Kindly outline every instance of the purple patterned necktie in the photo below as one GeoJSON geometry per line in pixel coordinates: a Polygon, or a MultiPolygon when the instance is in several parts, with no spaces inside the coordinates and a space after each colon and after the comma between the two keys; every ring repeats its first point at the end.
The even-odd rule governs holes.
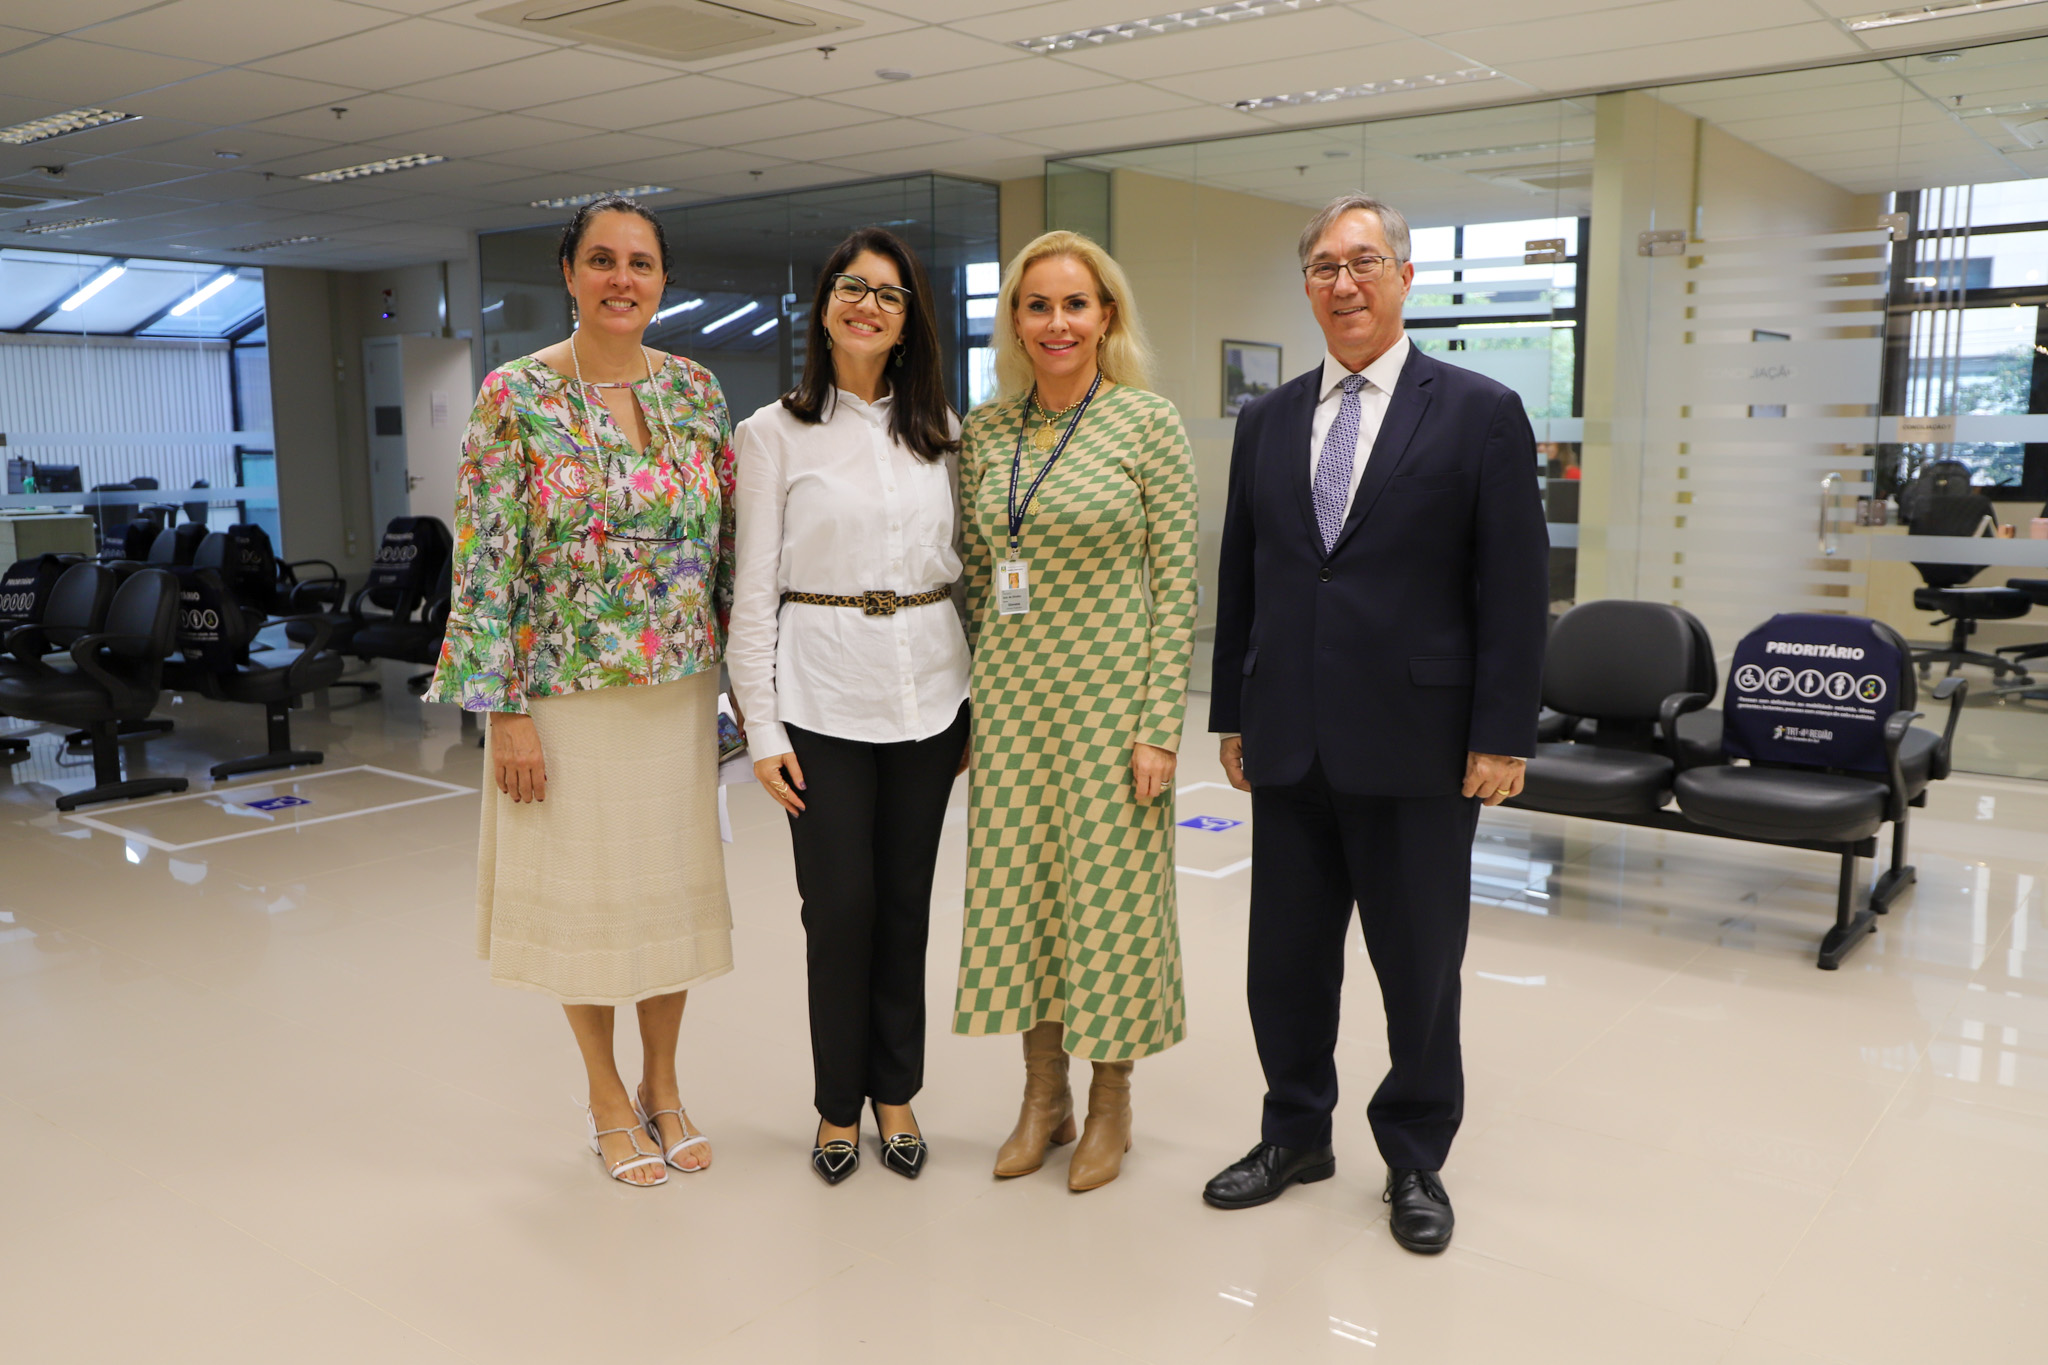
{"type": "Polygon", "coordinates": [[[1351,490],[1351,478],[1361,425],[1362,407],[1359,392],[1368,381],[1363,374],[1351,374],[1341,381],[1343,395],[1337,415],[1326,437],[1318,460],[1312,488],[1313,505],[1325,555],[1331,551],[1342,529],[1351,490]]]}

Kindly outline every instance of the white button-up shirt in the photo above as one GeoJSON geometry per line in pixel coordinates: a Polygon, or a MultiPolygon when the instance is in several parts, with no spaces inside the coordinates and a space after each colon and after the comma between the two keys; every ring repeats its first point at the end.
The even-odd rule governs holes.
{"type": "Polygon", "coordinates": [[[756,760],[792,750],[785,724],[845,739],[881,743],[927,739],[951,725],[968,693],[970,660],[959,613],[951,602],[901,609],[892,616],[868,617],[858,608],[780,602],[783,591],[849,596],[884,588],[905,596],[957,583],[963,568],[956,548],[957,484],[954,459],[928,463],[891,437],[889,397],[870,404],[839,390],[818,424],[804,424],[777,402],[762,408],[736,428],[737,573],[727,661],[736,701],[745,713],[750,756],[756,760]]]}
{"type": "MultiPolygon", "coordinates": [[[[1405,334],[1362,371],[1368,382],[1359,391],[1361,410],[1357,444],[1353,450],[1337,452],[1337,458],[1350,460],[1349,491],[1345,500],[1347,517],[1398,378],[1413,345],[1405,334]]],[[[1330,430],[1334,424],[1343,398],[1341,382],[1353,372],[1327,352],[1322,367],[1320,396],[1313,415],[1310,456],[1310,484],[1313,488],[1330,430]]]]}

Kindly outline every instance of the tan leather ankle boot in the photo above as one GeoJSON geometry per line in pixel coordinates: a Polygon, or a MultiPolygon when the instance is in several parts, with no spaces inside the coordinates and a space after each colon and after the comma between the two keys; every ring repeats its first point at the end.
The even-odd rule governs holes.
{"type": "Polygon", "coordinates": [[[1070,1160],[1070,1190],[1089,1191],[1113,1181],[1120,1173],[1121,1161],[1131,1145],[1132,1119],[1130,1101],[1132,1062],[1093,1062],[1093,1079],[1090,1090],[1086,1128],[1070,1160]]]}
{"type": "Polygon", "coordinates": [[[1064,1026],[1055,1020],[1040,1023],[1022,1035],[1027,1081],[1016,1126],[999,1151],[993,1172],[999,1179],[1031,1174],[1041,1168],[1048,1145],[1060,1145],[1073,1141],[1076,1133],[1072,1095],[1068,1078],[1068,1059],[1062,1048],[1064,1026]]]}

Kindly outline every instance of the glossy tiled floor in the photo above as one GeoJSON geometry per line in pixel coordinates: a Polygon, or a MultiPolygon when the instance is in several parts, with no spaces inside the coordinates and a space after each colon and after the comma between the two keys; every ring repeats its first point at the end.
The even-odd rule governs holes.
{"type": "MultiPolygon", "coordinates": [[[[260,813],[210,800],[92,808],[95,826],[57,817],[50,799],[85,779],[46,734],[0,785],[0,1355],[17,1362],[803,1361],[1518,1362],[1786,1365],[2038,1359],[2048,1255],[2048,787],[1997,779],[1953,779],[1914,827],[1920,884],[1838,974],[1810,964],[1832,898],[1833,868],[1823,856],[1512,814],[1483,821],[1467,979],[1468,1121],[1445,1175],[1461,1218],[1454,1250],[1436,1261],[1405,1255],[1388,1238],[1362,1102],[1384,1062],[1372,977],[1354,956],[1337,1177],[1243,1214],[1203,1207],[1201,1181],[1255,1140],[1260,1083],[1242,998],[1245,830],[1186,833],[1180,861],[1192,1038],[1136,1072],[1137,1144],[1118,1183],[1073,1197],[1057,1159],[1039,1176],[999,1185],[987,1173],[1020,1087],[1015,1042],[947,1036],[964,826],[949,828],[935,910],[929,1084],[917,1107],[936,1154],[914,1186],[869,1164],[836,1190],[810,1175],[801,941],[783,828],[756,791],[735,791],[730,859],[739,970],[696,994],[685,1022],[684,1094],[718,1147],[714,1170],[646,1193],[606,1183],[581,1140],[579,1070],[560,1013],[539,997],[490,987],[469,946],[475,801],[402,776],[475,787],[480,763],[449,712],[411,701],[393,675],[385,699],[300,717],[299,738],[328,750],[327,777],[244,779],[236,799],[301,798],[260,813]]],[[[192,771],[258,744],[253,712],[177,705],[178,734],[133,747],[159,768],[192,771]]],[[[1182,814],[1245,818],[1203,741],[1190,746],[1182,814]]]]}

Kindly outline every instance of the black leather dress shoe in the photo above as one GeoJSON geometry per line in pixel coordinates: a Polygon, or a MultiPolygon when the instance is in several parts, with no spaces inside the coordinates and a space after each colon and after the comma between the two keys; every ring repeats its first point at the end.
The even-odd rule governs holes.
{"type": "Polygon", "coordinates": [[[1328,1144],[1316,1149],[1295,1149],[1262,1143],[1209,1181],[1202,1196],[1209,1205],[1226,1209],[1248,1208],[1273,1201],[1291,1184],[1324,1180],[1336,1174],[1333,1150],[1328,1144]]]}
{"type": "Polygon", "coordinates": [[[1405,1250],[1430,1256],[1441,1252],[1450,1245],[1455,1219],[1448,1197],[1438,1173],[1408,1169],[1390,1170],[1383,1201],[1391,1206],[1390,1224],[1394,1238],[1405,1250]]]}
{"type": "Polygon", "coordinates": [[[819,1143],[815,1142],[811,1154],[811,1167],[829,1185],[836,1185],[855,1172],[859,1164],[859,1152],[857,1141],[835,1139],[819,1143]]]}

